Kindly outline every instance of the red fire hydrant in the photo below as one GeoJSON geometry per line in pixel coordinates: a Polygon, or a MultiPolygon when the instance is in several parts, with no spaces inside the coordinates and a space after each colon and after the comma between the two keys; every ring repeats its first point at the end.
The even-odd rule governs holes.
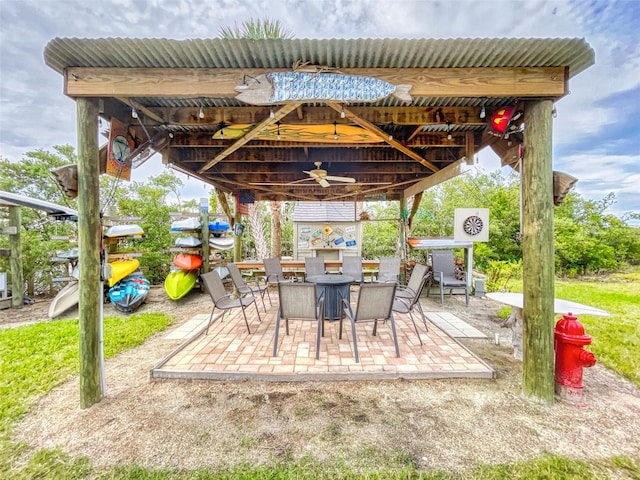
{"type": "Polygon", "coordinates": [[[562,400],[574,405],[584,406],[582,401],[583,393],[583,367],[593,367],[596,363],[596,359],[592,352],[584,350],[583,346],[591,344],[591,337],[584,332],[584,327],[572,313],[568,313],[559,320],[555,327],[555,392],[562,400]]]}

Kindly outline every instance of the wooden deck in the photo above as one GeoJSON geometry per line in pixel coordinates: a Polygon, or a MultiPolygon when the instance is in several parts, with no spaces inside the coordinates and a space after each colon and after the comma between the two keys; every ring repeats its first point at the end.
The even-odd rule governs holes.
{"type": "Polygon", "coordinates": [[[458,341],[429,321],[427,332],[419,316],[415,316],[423,345],[419,341],[410,319],[407,315],[395,314],[401,357],[396,358],[389,324],[379,324],[377,337],[372,335],[372,324],[356,325],[360,363],[354,362],[351,326],[345,322],[343,338],[338,338],[339,322],[325,322],[325,336],[321,339],[320,360],[315,360],[315,321],[290,321],[290,335],[286,335],[281,325],[277,357],[272,356],[277,308],[277,300],[272,291],[273,306],[265,298],[267,309],[266,314],[258,300],[262,322],[258,322],[255,307],[246,309],[252,332],[248,334],[240,309],[231,310],[220,322],[220,311],[216,310],[208,335],[204,334],[209,318],[210,310],[196,316],[189,321],[191,330],[183,335],[184,343],[156,364],[150,372],[151,379],[166,378],[226,380],[292,381],[317,381],[444,378],[493,378],[494,370],[458,341]]]}

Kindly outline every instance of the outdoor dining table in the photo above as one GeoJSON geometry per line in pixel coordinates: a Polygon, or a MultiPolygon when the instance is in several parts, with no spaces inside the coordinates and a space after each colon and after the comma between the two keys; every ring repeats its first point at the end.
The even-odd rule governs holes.
{"type": "Polygon", "coordinates": [[[306,277],[306,281],[316,284],[318,288],[318,296],[324,294],[324,318],[332,321],[341,319],[342,310],[341,307],[342,299],[349,299],[349,294],[350,284],[356,281],[354,278],[346,275],[338,274],[325,274],[306,277]]]}

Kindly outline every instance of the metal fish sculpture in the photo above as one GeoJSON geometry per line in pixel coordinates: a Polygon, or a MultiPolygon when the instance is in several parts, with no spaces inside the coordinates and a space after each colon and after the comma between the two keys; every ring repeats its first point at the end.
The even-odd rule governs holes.
{"type": "Polygon", "coordinates": [[[274,72],[250,78],[244,83],[235,87],[236,91],[240,92],[235,98],[249,104],[258,105],[278,104],[288,102],[325,101],[348,102],[373,102],[392,95],[406,102],[411,102],[412,98],[409,94],[412,85],[395,85],[376,78],[355,75],[328,73],[311,73],[295,72],[274,72]]]}

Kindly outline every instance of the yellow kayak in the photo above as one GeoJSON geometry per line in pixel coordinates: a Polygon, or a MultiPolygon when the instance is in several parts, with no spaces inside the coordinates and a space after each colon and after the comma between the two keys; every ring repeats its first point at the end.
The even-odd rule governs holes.
{"type": "Polygon", "coordinates": [[[120,259],[110,263],[109,264],[111,271],[111,276],[108,280],[109,287],[113,287],[119,281],[136,271],[139,267],[139,261],[136,259],[131,258],[127,259],[120,259]]]}
{"type": "Polygon", "coordinates": [[[195,286],[197,278],[195,271],[177,270],[169,273],[165,280],[164,286],[169,297],[173,300],[178,300],[184,296],[195,286]]]}

